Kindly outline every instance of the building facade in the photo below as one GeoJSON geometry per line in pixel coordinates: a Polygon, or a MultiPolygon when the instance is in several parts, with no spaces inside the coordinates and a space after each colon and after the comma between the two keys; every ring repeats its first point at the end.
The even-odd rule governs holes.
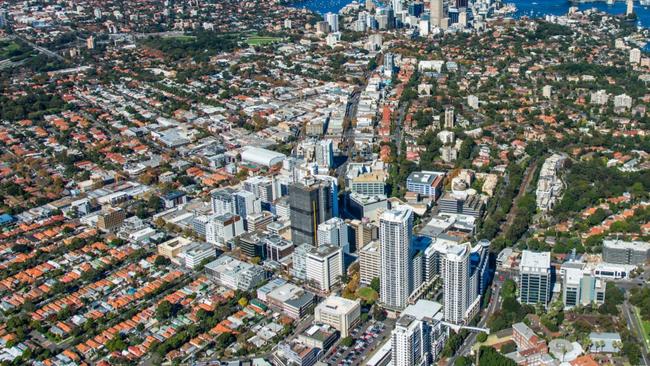
{"type": "Polygon", "coordinates": [[[397,310],[402,309],[407,305],[407,301],[413,289],[412,260],[411,245],[413,225],[413,213],[411,209],[405,206],[387,211],[380,217],[380,255],[381,259],[380,294],[380,300],[386,307],[397,310]]]}

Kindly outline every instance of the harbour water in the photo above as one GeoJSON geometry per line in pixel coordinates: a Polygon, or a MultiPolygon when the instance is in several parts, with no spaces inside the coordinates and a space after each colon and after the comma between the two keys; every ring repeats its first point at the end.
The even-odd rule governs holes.
{"type": "MultiPolygon", "coordinates": [[[[506,0],[507,3],[513,2],[517,8],[517,12],[513,15],[516,17],[524,16],[535,17],[543,17],[546,15],[563,15],[567,13],[572,4],[565,0],[506,0]]],[[[352,0],[297,0],[290,5],[297,8],[306,8],[322,15],[328,12],[337,12],[346,5],[352,2],[352,0]]],[[[624,1],[618,1],[609,6],[605,1],[595,1],[597,2],[582,3],[577,5],[580,10],[584,10],[593,8],[613,14],[623,14],[626,9],[626,5],[624,1]]],[[[636,0],[634,8],[638,18],[637,23],[645,28],[650,28],[650,6],[640,6],[636,0]]]]}

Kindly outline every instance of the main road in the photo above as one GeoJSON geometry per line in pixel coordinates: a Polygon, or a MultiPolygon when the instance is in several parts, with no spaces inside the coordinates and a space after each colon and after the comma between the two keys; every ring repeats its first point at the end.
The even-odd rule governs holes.
{"type": "MultiPolygon", "coordinates": [[[[477,328],[485,328],[488,320],[495,311],[500,308],[502,300],[500,293],[502,282],[498,280],[497,274],[495,274],[492,291],[491,299],[489,304],[478,323],[477,328]]],[[[448,364],[452,366],[458,357],[470,354],[471,349],[476,342],[477,332],[471,332],[465,339],[463,343],[456,353],[449,360],[448,364]]]]}
{"type": "Polygon", "coordinates": [[[638,338],[643,344],[641,350],[643,362],[645,366],[650,366],[650,358],[648,355],[647,349],[648,345],[643,335],[644,329],[639,323],[636,315],[632,307],[626,298],[622,306],[622,310],[627,323],[631,328],[638,338]]]}

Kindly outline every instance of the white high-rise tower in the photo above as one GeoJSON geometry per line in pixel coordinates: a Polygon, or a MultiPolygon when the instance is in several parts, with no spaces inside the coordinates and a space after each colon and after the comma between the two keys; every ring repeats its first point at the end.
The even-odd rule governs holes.
{"type": "Polygon", "coordinates": [[[380,241],[381,263],[380,294],[380,300],[386,307],[398,310],[403,309],[407,304],[408,298],[412,291],[413,281],[412,275],[411,244],[413,225],[413,213],[410,208],[403,206],[383,213],[380,219],[380,230],[379,237],[380,241]]]}
{"type": "Polygon", "coordinates": [[[470,302],[469,263],[470,248],[468,244],[449,246],[446,252],[441,259],[441,276],[443,280],[444,312],[444,319],[449,322],[459,324],[463,322],[470,302]]]}
{"type": "Polygon", "coordinates": [[[333,34],[334,33],[339,31],[339,23],[338,14],[329,12],[325,14],[325,21],[329,24],[330,30],[333,34]]]}

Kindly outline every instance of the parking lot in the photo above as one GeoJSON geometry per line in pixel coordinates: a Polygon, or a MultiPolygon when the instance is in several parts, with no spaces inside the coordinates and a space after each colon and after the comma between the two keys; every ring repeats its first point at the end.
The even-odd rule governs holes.
{"type": "Polygon", "coordinates": [[[368,354],[375,350],[390,334],[390,328],[383,322],[371,322],[364,325],[358,326],[351,331],[350,336],[354,339],[354,343],[350,347],[346,347],[339,344],[332,349],[322,361],[329,365],[356,365],[360,364],[362,360],[366,359],[368,354]]]}

